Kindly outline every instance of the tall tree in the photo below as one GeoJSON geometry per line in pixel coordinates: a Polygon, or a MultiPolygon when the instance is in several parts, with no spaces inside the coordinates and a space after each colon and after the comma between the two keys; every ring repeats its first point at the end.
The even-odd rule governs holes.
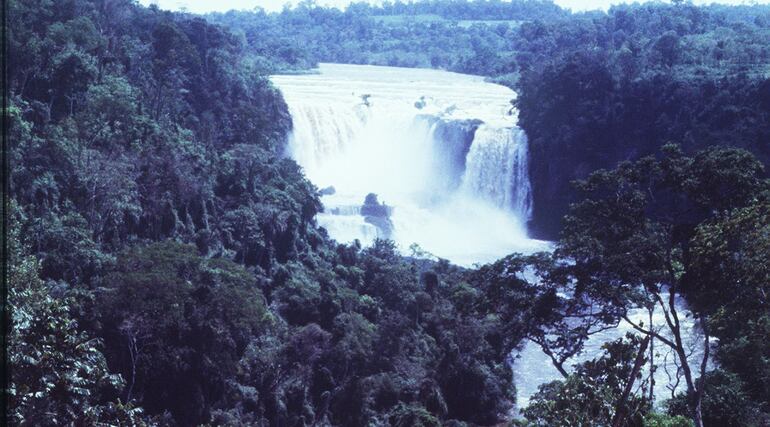
{"type": "Polygon", "coordinates": [[[649,157],[633,163],[624,163],[612,171],[599,171],[577,185],[586,197],[572,207],[556,252],[558,257],[573,261],[571,291],[575,298],[584,298],[602,306],[602,314],[612,319],[622,319],[639,332],[654,339],[673,350],[683,373],[691,418],[698,427],[704,426],[701,405],[704,393],[704,379],[711,353],[712,319],[716,311],[705,305],[696,306],[693,314],[703,338],[699,360],[692,360],[684,335],[684,314],[677,301],[692,289],[686,276],[698,268],[692,257],[692,239],[697,225],[726,215],[730,210],[750,204],[767,184],[761,179],[763,166],[747,152],[736,149],[711,149],[688,158],[675,146],[666,146],[663,158],[659,160],[649,157]],[[663,329],[637,322],[628,317],[631,309],[652,307],[661,310],[666,321],[663,329]],[[675,200],[667,205],[661,200],[675,200]]]}

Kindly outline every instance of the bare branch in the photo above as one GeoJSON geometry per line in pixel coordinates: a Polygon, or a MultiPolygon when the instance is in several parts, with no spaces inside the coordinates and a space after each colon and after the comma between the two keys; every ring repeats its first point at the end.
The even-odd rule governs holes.
{"type": "Polygon", "coordinates": [[[630,320],[626,314],[621,317],[627,322],[635,329],[640,332],[644,334],[649,335],[659,340],[675,350],[678,348],[673,342],[656,332],[652,330],[647,330],[630,320]]]}

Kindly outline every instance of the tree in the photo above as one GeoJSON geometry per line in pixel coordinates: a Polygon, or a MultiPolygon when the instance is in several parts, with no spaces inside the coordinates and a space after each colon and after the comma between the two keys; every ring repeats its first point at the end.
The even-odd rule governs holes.
{"type": "Polygon", "coordinates": [[[129,380],[123,392],[126,400],[140,400],[149,412],[159,412],[168,407],[178,422],[193,423],[208,422],[210,407],[221,398],[225,380],[235,373],[237,363],[252,338],[264,332],[271,320],[253,276],[241,267],[225,259],[204,259],[198,256],[194,247],[169,241],[131,248],[118,258],[114,271],[105,278],[98,305],[110,363],[129,380]]]}
{"type": "Polygon", "coordinates": [[[641,377],[639,369],[645,361],[644,355],[649,338],[640,338],[630,333],[626,338],[607,343],[602,346],[604,354],[596,359],[584,363],[575,367],[575,372],[569,375],[563,380],[541,385],[538,391],[530,400],[530,404],[522,411],[529,421],[538,426],[551,426],[596,425],[611,426],[638,425],[650,408],[650,402],[646,400],[644,392],[629,394],[633,388],[643,389],[650,384],[635,385],[641,377]]]}
{"type": "Polygon", "coordinates": [[[711,320],[713,333],[721,341],[716,353],[721,367],[737,375],[740,379],[742,392],[754,400],[758,410],[765,412],[764,418],[770,418],[770,408],[766,402],[770,402],[770,369],[766,362],[770,356],[770,346],[766,338],[770,332],[770,308],[767,303],[770,290],[770,207],[768,194],[760,194],[757,201],[746,207],[733,210],[729,214],[699,226],[692,242],[692,255],[691,268],[684,279],[688,286],[688,299],[701,309],[714,313],[711,320]]]}
{"type": "MultiPolygon", "coordinates": [[[[760,409],[749,397],[742,381],[734,374],[719,369],[707,373],[704,382],[707,386],[702,402],[704,417],[704,424],[710,426],[736,427],[743,426],[758,427],[766,424],[768,420],[767,414],[762,414],[760,409]]],[[[666,403],[667,412],[671,415],[678,416],[685,416],[689,413],[687,395],[680,394],[666,403]]]]}
{"type": "Polygon", "coordinates": [[[686,386],[689,412],[696,426],[703,427],[702,404],[705,387],[704,380],[710,356],[712,328],[709,321],[717,314],[703,305],[693,313],[703,337],[700,360],[695,364],[688,357],[688,349],[683,337],[682,312],[676,301],[688,292],[687,274],[697,269],[691,258],[691,240],[698,224],[723,215],[731,209],[746,206],[767,184],[761,180],[762,165],[747,152],[734,149],[711,149],[687,158],[676,146],[666,146],[663,159],[645,158],[634,163],[626,162],[613,171],[599,171],[576,185],[585,195],[584,199],[572,207],[556,252],[557,256],[575,262],[571,269],[573,298],[584,298],[602,306],[603,316],[626,321],[642,334],[651,337],[673,350],[682,369],[686,386]],[[653,307],[662,311],[665,318],[664,332],[651,325],[633,322],[628,315],[629,309],[653,307]],[[656,204],[659,196],[664,194],[676,200],[676,205],[656,204]]]}
{"type": "Polygon", "coordinates": [[[20,212],[14,202],[11,206],[11,216],[7,244],[9,259],[8,294],[8,308],[10,320],[7,342],[9,382],[8,397],[8,416],[11,423],[50,426],[66,424],[105,425],[120,421],[136,425],[144,425],[141,415],[142,410],[119,402],[109,402],[124,382],[119,375],[110,374],[102,350],[102,342],[82,331],[70,313],[70,299],[59,299],[50,294],[50,289],[39,277],[39,262],[27,253],[19,233],[20,212]]]}

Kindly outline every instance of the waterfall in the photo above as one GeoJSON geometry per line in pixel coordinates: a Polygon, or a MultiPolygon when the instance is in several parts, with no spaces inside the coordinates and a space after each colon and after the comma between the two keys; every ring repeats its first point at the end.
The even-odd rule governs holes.
{"type": "Polygon", "coordinates": [[[307,177],[318,187],[324,189],[322,200],[324,212],[317,216],[318,224],[326,229],[330,236],[344,243],[358,239],[364,246],[377,238],[391,238],[405,254],[415,242],[424,250],[463,265],[492,261],[513,252],[529,252],[544,248],[543,242],[528,239],[525,226],[531,212],[531,189],[528,178],[527,141],[524,132],[516,126],[517,116],[510,111],[510,100],[516,96],[510,89],[485,82],[478,77],[432,70],[411,70],[383,67],[322,64],[320,75],[273,76],[272,80],[284,94],[294,124],[286,152],[302,166],[307,177]],[[365,196],[373,192],[387,206],[388,218],[363,216],[361,209],[365,196]]]}
{"type": "Polygon", "coordinates": [[[530,219],[532,208],[532,198],[528,172],[528,153],[525,133],[520,128],[497,128],[483,125],[477,130],[466,161],[466,168],[462,183],[464,192],[478,195],[503,209],[509,209],[519,218],[526,221],[530,219]]]}
{"type": "Polygon", "coordinates": [[[365,221],[363,217],[356,215],[346,215],[320,214],[317,219],[319,225],[323,227],[328,231],[330,235],[334,236],[341,241],[351,241],[358,239],[362,245],[367,246],[372,244],[376,238],[384,238],[383,233],[375,226],[365,221]]]}
{"type": "Polygon", "coordinates": [[[289,110],[293,123],[293,132],[289,142],[288,149],[291,156],[310,174],[317,170],[324,164],[326,160],[334,157],[350,146],[355,137],[360,134],[368,118],[368,110],[363,105],[350,108],[346,105],[342,106],[337,106],[328,103],[307,102],[289,104],[289,110]]]}

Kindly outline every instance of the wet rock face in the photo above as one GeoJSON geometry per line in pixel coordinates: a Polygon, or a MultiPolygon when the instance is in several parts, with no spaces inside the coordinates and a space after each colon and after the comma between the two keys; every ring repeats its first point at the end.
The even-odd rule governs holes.
{"type": "Polygon", "coordinates": [[[392,212],[392,208],[378,201],[377,195],[373,193],[369,193],[365,198],[364,202],[361,208],[361,214],[366,222],[376,226],[382,233],[385,238],[391,238],[393,230],[393,224],[390,218],[392,212]]]}
{"type": "Polygon", "coordinates": [[[574,153],[559,154],[551,152],[547,152],[540,147],[533,147],[530,159],[530,180],[533,190],[533,211],[532,218],[528,225],[530,237],[548,240],[557,240],[563,225],[563,216],[568,213],[570,204],[578,201],[578,195],[571,183],[576,180],[585,179],[593,170],[603,168],[611,168],[614,163],[609,163],[605,165],[592,165],[587,162],[578,160],[574,153]]]}
{"type": "Polygon", "coordinates": [[[371,224],[378,228],[382,232],[382,236],[386,239],[392,238],[393,229],[393,225],[390,219],[386,218],[370,216],[366,216],[364,219],[367,223],[371,224]]]}
{"type": "Polygon", "coordinates": [[[383,203],[381,204],[378,200],[378,196],[373,193],[369,193],[365,198],[364,203],[361,209],[361,215],[366,216],[371,216],[376,217],[387,218],[390,216],[392,208],[389,207],[383,203]]]}

